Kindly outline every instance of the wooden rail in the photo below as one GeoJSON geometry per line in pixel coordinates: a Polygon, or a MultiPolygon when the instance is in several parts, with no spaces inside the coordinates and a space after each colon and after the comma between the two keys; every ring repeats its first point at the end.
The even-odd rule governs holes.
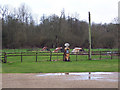
{"type": "MultiPolygon", "coordinates": [[[[64,60],[64,53],[61,53],[57,52],[59,53],[47,52],[17,52],[13,53],[15,52],[9,53],[3,52],[2,55],[2,61],[3,63],[7,63],[7,57],[18,56],[22,57],[21,58],[21,62],[23,62],[23,56],[35,56],[36,58],[36,62],[38,62],[38,56],[49,56],[49,61],[52,61],[52,57],[55,56],[57,56],[57,60],[58,60],[58,56],[62,56],[64,60]]],[[[92,55],[99,55],[99,59],[102,59],[102,56],[105,55],[109,55],[112,60],[114,55],[115,55],[119,56],[117,55],[120,55],[120,53],[117,51],[92,51],[92,55]]],[[[88,52],[80,52],[82,53],[70,54],[71,55],[75,55],[76,57],[76,61],[78,61],[78,56],[81,55],[88,55],[88,52]]]]}

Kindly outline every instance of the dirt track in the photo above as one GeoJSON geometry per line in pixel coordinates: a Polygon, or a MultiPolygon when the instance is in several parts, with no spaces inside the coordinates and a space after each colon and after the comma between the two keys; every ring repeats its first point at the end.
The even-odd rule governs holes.
{"type": "MultiPolygon", "coordinates": [[[[31,73],[29,74],[25,73],[27,74],[23,73],[25,74],[19,73],[11,73],[7,74],[2,74],[2,88],[118,88],[118,82],[116,81],[109,81],[104,79],[102,80],[91,80],[89,79],[85,80],[81,80],[77,79],[78,77],[79,76],[71,75],[64,75],[48,76],[37,76],[40,74],[31,73]]],[[[112,78],[111,79],[117,80],[118,79],[117,74],[116,72],[114,75],[105,75],[107,76],[103,75],[107,78],[106,79],[112,78]]]]}

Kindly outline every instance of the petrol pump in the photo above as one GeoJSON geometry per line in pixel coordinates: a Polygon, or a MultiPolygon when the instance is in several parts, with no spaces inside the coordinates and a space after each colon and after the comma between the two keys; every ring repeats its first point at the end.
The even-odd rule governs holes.
{"type": "Polygon", "coordinates": [[[65,43],[64,56],[64,60],[62,61],[70,61],[70,50],[69,52],[70,47],[69,49],[70,44],[69,43],[65,43]]]}

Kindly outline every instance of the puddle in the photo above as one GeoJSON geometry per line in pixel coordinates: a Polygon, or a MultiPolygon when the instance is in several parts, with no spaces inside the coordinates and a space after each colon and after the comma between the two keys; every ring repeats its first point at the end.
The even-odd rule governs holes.
{"type": "Polygon", "coordinates": [[[112,81],[113,82],[114,81],[118,81],[118,72],[83,72],[79,73],[46,73],[44,74],[42,73],[35,76],[66,76],[61,78],[65,79],[64,78],[67,80],[99,80],[112,81]]]}
{"type": "Polygon", "coordinates": [[[41,74],[36,76],[56,76],[61,75],[65,75],[65,73],[49,73],[45,74],[41,74]]]}

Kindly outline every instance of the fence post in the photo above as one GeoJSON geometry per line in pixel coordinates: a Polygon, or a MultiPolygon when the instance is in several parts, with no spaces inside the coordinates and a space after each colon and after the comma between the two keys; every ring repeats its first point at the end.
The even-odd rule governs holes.
{"type": "Polygon", "coordinates": [[[7,63],[7,55],[8,54],[4,53],[4,63],[7,63]]]}
{"type": "Polygon", "coordinates": [[[77,52],[76,54],[76,62],[77,60],[77,52]]]}
{"type": "Polygon", "coordinates": [[[112,55],[113,52],[111,50],[111,60],[113,58],[112,55]]]}
{"type": "Polygon", "coordinates": [[[57,62],[58,60],[58,51],[57,53],[57,62]]]}
{"type": "Polygon", "coordinates": [[[101,59],[101,50],[100,52],[100,61],[101,59]]]}
{"type": "Polygon", "coordinates": [[[63,60],[64,62],[64,58],[65,54],[63,52],[63,60]]]}
{"type": "Polygon", "coordinates": [[[21,53],[21,63],[22,61],[22,51],[21,53]]]}
{"type": "Polygon", "coordinates": [[[37,61],[37,51],[36,53],[36,63],[37,61]]]}
{"type": "Polygon", "coordinates": [[[51,62],[52,53],[50,50],[50,60],[51,62]]]}

